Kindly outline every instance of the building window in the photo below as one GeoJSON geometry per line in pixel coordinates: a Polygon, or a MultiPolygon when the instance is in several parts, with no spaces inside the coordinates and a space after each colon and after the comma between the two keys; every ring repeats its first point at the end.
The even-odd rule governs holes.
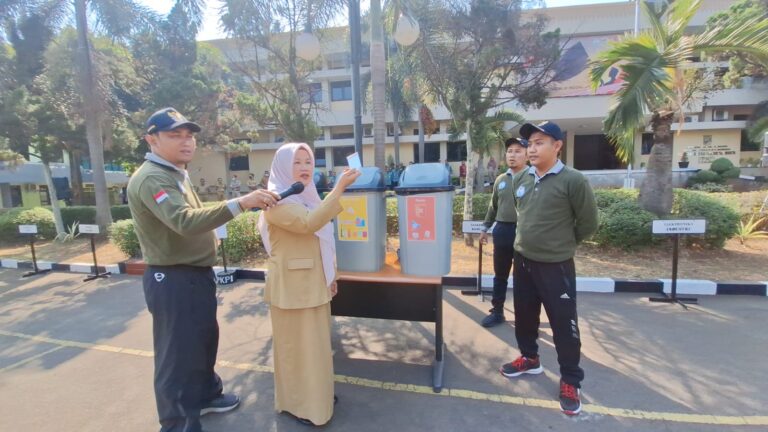
{"type": "Polygon", "coordinates": [[[41,206],[47,206],[51,205],[50,196],[48,191],[48,187],[41,184],[38,188],[40,198],[41,206]]]}
{"type": "Polygon", "coordinates": [[[337,82],[331,82],[331,101],[345,101],[352,100],[352,90],[351,81],[341,81],[337,82]]]}
{"type": "Polygon", "coordinates": [[[318,167],[325,167],[327,166],[326,155],[326,149],[324,148],[317,148],[317,146],[314,150],[315,165],[318,167]]]}
{"type": "Polygon", "coordinates": [[[745,121],[749,120],[749,115],[747,114],[734,114],[733,118],[735,122],[736,121],[745,121]]]}
{"type": "Polygon", "coordinates": [[[232,171],[249,171],[249,157],[246,155],[242,156],[237,156],[231,157],[229,165],[229,169],[232,171]]]}
{"type": "Polygon", "coordinates": [[[311,83],[307,85],[302,93],[301,98],[303,103],[321,103],[323,100],[322,86],[321,83],[311,83]]]}
{"type": "MultiPolygon", "coordinates": [[[[440,158],[440,142],[426,142],[424,148],[425,162],[439,162],[440,158]]],[[[420,163],[423,162],[419,160],[419,155],[418,144],[414,144],[414,158],[413,158],[416,163],[420,163]]]]}
{"type": "Polygon", "coordinates": [[[761,150],[761,143],[752,141],[749,138],[747,131],[742,129],[741,131],[740,150],[743,151],[757,151],[761,150]]]}
{"type": "Polygon", "coordinates": [[[333,161],[335,166],[348,166],[347,157],[355,152],[354,146],[348,146],[344,147],[334,147],[332,151],[333,153],[333,161]]]}
{"type": "Polygon", "coordinates": [[[456,142],[447,142],[447,162],[459,162],[467,160],[466,143],[465,141],[460,141],[456,142]]]}
{"type": "Polygon", "coordinates": [[[641,152],[642,155],[649,155],[653,146],[654,143],[653,138],[653,133],[643,133],[642,135],[641,152]]]}
{"type": "Polygon", "coordinates": [[[347,68],[350,64],[350,54],[346,52],[341,53],[336,53],[330,54],[326,56],[328,67],[328,69],[342,69],[347,68]]]}

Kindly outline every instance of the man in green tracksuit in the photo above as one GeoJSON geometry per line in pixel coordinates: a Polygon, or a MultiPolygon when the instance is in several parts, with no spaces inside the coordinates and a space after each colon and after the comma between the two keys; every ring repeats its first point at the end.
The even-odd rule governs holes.
{"type": "Polygon", "coordinates": [[[526,124],[520,128],[520,135],[528,141],[528,157],[532,167],[517,174],[512,181],[517,211],[517,232],[515,246],[513,281],[515,320],[515,333],[521,356],[501,367],[501,373],[509,378],[526,374],[538,374],[542,372],[537,343],[541,306],[544,306],[552,330],[561,375],[559,396],[561,409],[567,415],[577,415],[582,409],[578,390],[585,374],[579,366],[581,346],[576,305],[576,278],[573,258],[577,244],[592,235],[598,227],[597,209],[593,192],[586,178],[576,170],[565,166],[557,157],[563,145],[563,134],[558,126],[550,121],[538,125],[526,124]]]}
{"type": "Polygon", "coordinates": [[[509,170],[496,178],[491,199],[484,222],[484,231],[480,237],[480,243],[487,244],[487,231],[493,226],[492,232],[494,249],[493,253],[494,275],[492,305],[489,315],[483,318],[480,324],[484,327],[491,327],[505,322],[504,307],[508,284],[508,280],[513,261],[517,224],[514,190],[511,185],[514,175],[527,167],[527,141],[516,138],[510,138],[505,141],[505,159],[509,170]]]}
{"type": "Polygon", "coordinates": [[[151,149],[141,167],[132,175],[128,187],[128,200],[144,260],[148,266],[143,279],[145,299],[153,320],[153,335],[155,372],[154,377],[155,396],[162,432],[202,432],[199,416],[212,412],[225,412],[236,408],[239,403],[238,396],[223,393],[221,380],[214,370],[218,345],[219,330],[216,315],[217,305],[215,280],[212,268],[216,261],[216,240],[213,230],[244,211],[254,208],[269,209],[280,198],[272,192],[258,191],[204,208],[194,189],[185,167],[193,158],[196,147],[195,134],[201,130],[197,124],[189,121],[171,107],[155,112],[148,120],[146,139],[151,149]]]}

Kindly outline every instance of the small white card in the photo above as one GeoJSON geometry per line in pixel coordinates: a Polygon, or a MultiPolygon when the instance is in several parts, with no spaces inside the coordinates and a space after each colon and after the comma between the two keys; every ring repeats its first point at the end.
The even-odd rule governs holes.
{"type": "Polygon", "coordinates": [[[19,233],[24,234],[35,234],[38,232],[37,227],[37,225],[18,225],[19,233]]]}
{"type": "Polygon", "coordinates": [[[217,239],[221,240],[222,239],[226,239],[228,235],[227,230],[227,225],[225,224],[221,226],[220,226],[215,229],[215,232],[217,239]]]}
{"type": "Polygon", "coordinates": [[[78,228],[79,228],[79,232],[82,234],[99,234],[99,226],[97,225],[84,224],[80,224],[78,228]]]}
{"type": "Polygon", "coordinates": [[[362,168],[362,164],[360,160],[359,154],[356,152],[347,157],[348,165],[350,169],[360,169],[362,168]]]}

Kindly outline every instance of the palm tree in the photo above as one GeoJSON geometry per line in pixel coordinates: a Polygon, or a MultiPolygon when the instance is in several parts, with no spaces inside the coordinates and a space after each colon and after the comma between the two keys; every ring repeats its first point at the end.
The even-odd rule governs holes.
{"type": "Polygon", "coordinates": [[[764,64],[768,61],[768,21],[761,16],[737,18],[723,21],[699,34],[689,35],[684,33],[701,5],[701,0],[677,0],[670,4],[664,3],[659,9],[646,2],[641,3],[650,23],[650,28],[635,35],[627,35],[599,54],[591,66],[592,87],[597,88],[603,75],[615,65],[623,70],[624,85],[615,93],[615,101],[604,121],[604,131],[617,150],[617,155],[626,162],[634,152],[633,138],[636,132],[646,126],[646,115],[650,113],[650,124],[654,137],[654,143],[649,160],[646,177],[641,186],[639,200],[644,209],[659,215],[669,214],[672,206],[672,124],[676,115],[680,116],[686,104],[697,92],[695,86],[685,79],[685,68],[695,57],[725,53],[743,53],[764,64]]]}

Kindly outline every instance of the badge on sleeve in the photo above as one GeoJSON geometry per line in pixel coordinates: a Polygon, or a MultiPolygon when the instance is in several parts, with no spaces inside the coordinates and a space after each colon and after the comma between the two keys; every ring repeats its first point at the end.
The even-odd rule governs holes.
{"type": "Polygon", "coordinates": [[[168,194],[163,190],[161,189],[158,193],[153,196],[153,197],[157,204],[161,203],[165,200],[169,198],[168,194]]]}
{"type": "Polygon", "coordinates": [[[524,185],[522,185],[517,189],[516,193],[516,197],[519,198],[523,197],[525,194],[526,190],[524,185]]]}
{"type": "Polygon", "coordinates": [[[503,181],[499,183],[498,189],[501,190],[505,189],[506,187],[506,183],[507,182],[503,181]]]}

